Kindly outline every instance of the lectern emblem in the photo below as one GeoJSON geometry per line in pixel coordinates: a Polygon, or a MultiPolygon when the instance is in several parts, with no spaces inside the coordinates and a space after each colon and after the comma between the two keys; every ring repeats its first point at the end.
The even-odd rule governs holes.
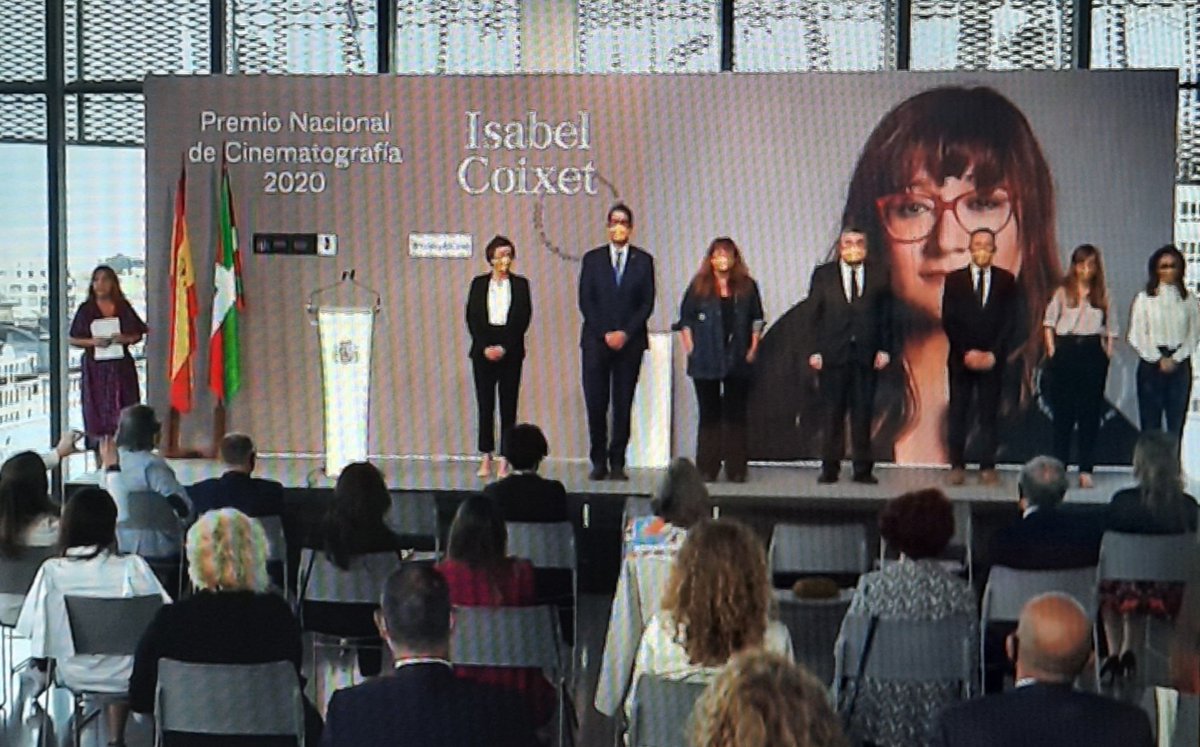
{"type": "Polygon", "coordinates": [[[336,361],[340,364],[352,364],[359,362],[359,350],[357,345],[352,341],[347,339],[338,342],[336,350],[336,361]]]}

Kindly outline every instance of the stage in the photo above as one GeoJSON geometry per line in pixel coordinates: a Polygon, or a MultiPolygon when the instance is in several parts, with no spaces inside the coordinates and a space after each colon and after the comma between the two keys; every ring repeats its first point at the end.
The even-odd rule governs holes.
{"type": "MultiPolygon", "coordinates": [[[[848,464],[838,484],[818,485],[816,463],[751,466],[748,482],[738,484],[722,480],[708,485],[716,504],[743,499],[802,499],[806,501],[882,501],[908,491],[932,486],[941,487],[952,500],[985,503],[1015,503],[1019,466],[1000,467],[1001,483],[997,486],[979,486],[977,476],[969,471],[967,484],[953,488],[946,485],[947,469],[885,465],[876,468],[879,485],[863,485],[850,481],[848,464]]],[[[462,457],[430,458],[422,457],[374,457],[369,460],[383,471],[388,486],[396,491],[469,492],[481,490],[488,482],[475,476],[478,460],[462,457]]],[[[545,477],[562,481],[568,493],[607,496],[651,496],[666,469],[629,469],[630,481],[593,481],[586,478],[590,467],[586,461],[546,459],[538,472],[545,477]]],[[[318,456],[260,455],[255,475],[279,481],[288,488],[333,488],[334,481],[321,473],[322,458],[318,456]]],[[[1067,496],[1068,503],[1106,503],[1114,491],[1134,483],[1129,467],[1102,468],[1094,474],[1095,487],[1086,490],[1072,487],[1067,496]]],[[[170,460],[182,484],[187,485],[219,474],[224,470],[218,461],[206,460],[170,460]]],[[[1074,485],[1078,477],[1073,473],[1069,476],[1074,485]]]]}

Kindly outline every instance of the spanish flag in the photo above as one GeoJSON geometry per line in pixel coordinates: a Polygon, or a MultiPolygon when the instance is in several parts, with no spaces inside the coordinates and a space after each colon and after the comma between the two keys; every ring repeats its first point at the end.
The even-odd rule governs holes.
{"type": "Polygon", "coordinates": [[[196,347],[195,324],[198,308],[195,285],[195,269],[192,257],[186,219],[186,166],[182,165],[175,196],[172,238],[171,271],[170,285],[172,301],[170,313],[169,377],[170,385],[170,406],[181,413],[188,413],[192,407],[193,385],[193,362],[192,357],[196,347]]]}

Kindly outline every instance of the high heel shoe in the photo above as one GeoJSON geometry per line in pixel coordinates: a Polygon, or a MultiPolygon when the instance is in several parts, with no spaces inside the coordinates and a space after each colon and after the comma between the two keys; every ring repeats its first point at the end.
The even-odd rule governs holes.
{"type": "Polygon", "coordinates": [[[1133,651],[1127,651],[1120,656],[1121,676],[1128,678],[1135,677],[1137,670],[1137,662],[1136,657],[1133,651]]]}
{"type": "Polygon", "coordinates": [[[479,468],[476,473],[476,476],[483,479],[488,479],[491,475],[492,458],[490,454],[485,454],[479,468]]]}
{"type": "Polygon", "coordinates": [[[1120,655],[1113,655],[1105,658],[1100,670],[1100,678],[1102,683],[1106,685],[1110,685],[1116,680],[1121,678],[1123,669],[1120,655]]]}

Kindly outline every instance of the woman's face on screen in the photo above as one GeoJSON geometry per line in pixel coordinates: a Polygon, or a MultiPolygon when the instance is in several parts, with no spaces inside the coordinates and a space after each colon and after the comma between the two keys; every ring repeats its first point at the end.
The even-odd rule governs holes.
{"type": "Polygon", "coordinates": [[[940,319],[945,274],[965,267],[970,261],[970,233],[977,228],[990,228],[996,235],[994,264],[1016,275],[1020,273],[1022,257],[1018,228],[1008,187],[1003,182],[984,194],[976,191],[971,166],[959,177],[948,177],[941,185],[923,169],[917,172],[904,192],[879,198],[878,205],[892,268],[893,289],[898,299],[934,319],[940,319]]]}

